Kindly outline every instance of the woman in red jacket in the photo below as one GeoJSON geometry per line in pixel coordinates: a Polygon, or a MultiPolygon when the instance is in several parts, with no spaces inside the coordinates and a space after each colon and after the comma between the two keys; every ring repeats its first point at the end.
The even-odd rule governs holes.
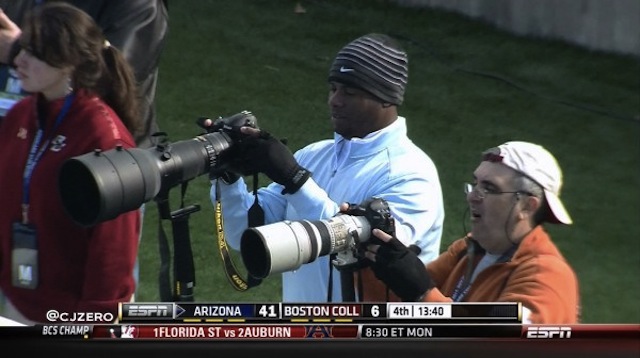
{"type": "Polygon", "coordinates": [[[465,185],[470,210],[471,232],[451,244],[447,250],[424,268],[414,252],[392,237],[377,229],[372,233],[382,241],[381,245],[369,245],[365,256],[373,262],[372,267],[376,276],[405,301],[441,302],[522,302],[524,323],[577,323],[579,319],[579,294],[577,277],[542,225],[544,222],[571,224],[571,219],[559,198],[562,181],[562,173],[554,157],[544,147],[526,142],[511,141],[484,152],[481,163],[473,173],[473,183],[465,185]]]}
{"type": "Polygon", "coordinates": [[[65,160],[97,149],[108,150],[120,145],[126,148],[135,147],[134,136],[139,126],[138,96],[132,69],[118,50],[110,45],[92,18],[72,5],[54,2],[41,5],[26,17],[20,40],[21,50],[14,60],[18,76],[25,91],[33,93],[12,107],[0,125],[0,142],[4,150],[0,150],[0,187],[3,191],[0,209],[0,288],[4,298],[1,314],[21,323],[56,322],[73,319],[74,312],[89,313],[83,317],[101,322],[112,321],[117,317],[118,302],[129,301],[135,289],[133,269],[137,254],[140,223],[139,210],[124,213],[114,219],[89,227],[78,226],[65,212],[58,192],[57,173],[65,160]]]}

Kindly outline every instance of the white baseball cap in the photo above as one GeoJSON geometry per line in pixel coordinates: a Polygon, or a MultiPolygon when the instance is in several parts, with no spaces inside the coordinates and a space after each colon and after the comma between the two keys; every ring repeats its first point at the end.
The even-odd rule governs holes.
{"type": "Polygon", "coordinates": [[[532,179],[543,187],[546,200],[550,210],[550,216],[546,220],[553,223],[572,224],[572,220],[561,201],[559,197],[562,185],[562,172],[554,156],[542,146],[527,142],[519,141],[510,141],[484,152],[484,160],[488,160],[502,163],[515,170],[522,173],[532,179]]]}

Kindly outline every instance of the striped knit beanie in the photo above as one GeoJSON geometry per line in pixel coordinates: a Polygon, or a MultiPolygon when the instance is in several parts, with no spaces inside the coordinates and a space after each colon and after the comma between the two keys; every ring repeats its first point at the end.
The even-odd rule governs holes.
{"type": "Polygon", "coordinates": [[[408,79],[408,60],[407,55],[397,42],[387,35],[373,33],[361,37],[348,44],[339,51],[330,69],[329,76],[329,81],[338,82],[367,91],[385,103],[400,105],[403,101],[404,94],[408,79]]]}

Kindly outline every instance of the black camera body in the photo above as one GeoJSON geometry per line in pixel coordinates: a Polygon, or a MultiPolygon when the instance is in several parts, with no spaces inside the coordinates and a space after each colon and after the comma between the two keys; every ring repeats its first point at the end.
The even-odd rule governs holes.
{"type": "MultiPolygon", "coordinates": [[[[385,200],[377,197],[373,197],[358,204],[350,204],[346,215],[363,217],[370,224],[370,230],[366,233],[366,237],[357,237],[348,249],[337,252],[332,262],[334,266],[340,269],[362,267],[368,265],[368,261],[363,261],[366,245],[373,243],[383,243],[370,233],[372,230],[377,228],[392,236],[395,235],[395,221],[391,214],[388,204],[385,200]]],[[[357,235],[353,231],[352,235],[357,235]]]]}
{"type": "Polygon", "coordinates": [[[243,232],[241,239],[241,254],[245,266],[252,276],[258,278],[264,278],[270,275],[298,269],[303,264],[312,262],[321,256],[335,254],[332,264],[339,269],[362,265],[364,247],[375,239],[371,233],[372,229],[377,228],[391,235],[395,235],[395,225],[389,209],[388,203],[383,199],[374,197],[359,204],[350,206],[348,213],[340,213],[329,219],[313,221],[303,220],[278,222],[262,226],[249,228],[243,232]]]}
{"type": "Polygon", "coordinates": [[[395,222],[392,216],[387,202],[383,199],[377,197],[373,197],[366,200],[359,204],[350,204],[348,211],[347,211],[349,215],[364,216],[369,223],[372,229],[378,228],[390,235],[395,235],[395,222]]]}
{"type": "Polygon", "coordinates": [[[172,143],[163,142],[150,149],[116,147],[107,151],[98,150],[71,158],[64,162],[58,175],[58,187],[65,210],[75,222],[83,226],[89,226],[114,218],[122,213],[139,208],[142,204],[177,185],[213,171],[221,171],[228,167],[235,144],[243,138],[240,127],[247,126],[257,128],[257,119],[250,111],[244,111],[225,118],[221,117],[214,121],[212,126],[206,128],[207,132],[190,139],[172,143]]]}

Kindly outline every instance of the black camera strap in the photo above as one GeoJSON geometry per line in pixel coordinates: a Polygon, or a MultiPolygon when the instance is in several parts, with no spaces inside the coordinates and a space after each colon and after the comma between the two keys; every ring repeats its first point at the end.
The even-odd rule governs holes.
{"type": "MultiPolygon", "coordinates": [[[[220,185],[218,178],[215,185],[216,194],[215,213],[214,213],[216,225],[218,246],[227,278],[234,289],[238,291],[245,291],[260,284],[263,280],[248,274],[246,280],[240,275],[229,251],[224,231],[224,225],[222,211],[222,204],[220,200],[220,185]]],[[[253,205],[249,210],[248,217],[249,227],[258,226],[264,224],[264,212],[258,203],[258,174],[254,174],[253,181],[254,195],[255,199],[253,205]]]]}
{"type": "Polygon", "coordinates": [[[181,189],[181,206],[176,210],[171,212],[167,192],[160,193],[155,199],[158,206],[158,233],[160,257],[161,261],[159,275],[159,291],[161,302],[177,301],[189,302],[194,300],[193,290],[195,286],[195,271],[188,223],[189,215],[200,210],[199,205],[184,206],[184,199],[188,182],[183,182],[181,189]],[[163,220],[170,220],[172,225],[173,243],[173,285],[170,284],[170,276],[171,260],[168,240],[162,224],[163,220]]]}
{"type": "Polygon", "coordinates": [[[173,296],[170,281],[170,270],[171,262],[169,245],[167,236],[164,231],[162,220],[163,215],[161,214],[164,210],[164,207],[167,203],[165,199],[161,200],[155,199],[158,206],[158,239],[160,259],[160,265],[158,279],[159,294],[161,302],[168,302],[172,301],[173,296]]]}

